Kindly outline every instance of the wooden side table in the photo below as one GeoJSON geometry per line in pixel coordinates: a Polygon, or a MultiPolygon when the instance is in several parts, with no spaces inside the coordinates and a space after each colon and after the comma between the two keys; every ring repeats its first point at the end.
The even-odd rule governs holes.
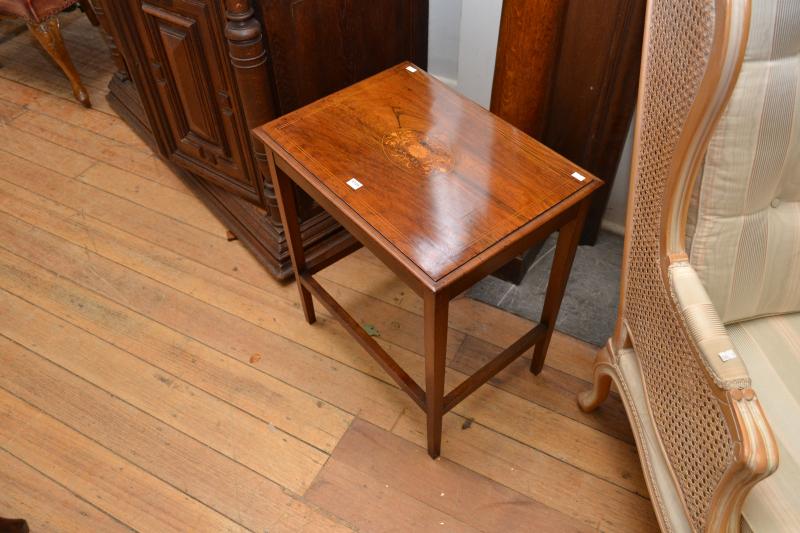
{"type": "Polygon", "coordinates": [[[440,454],[442,416],[526,350],[535,345],[531,369],[536,375],[541,371],[592,194],[602,182],[507,123],[452,90],[412,64],[406,62],[253,130],[256,136],[265,144],[306,321],[315,322],[312,295],[320,301],[427,414],[428,453],[435,458],[440,454]],[[300,187],[424,299],[425,389],[418,385],[314,279],[312,274],[354,250],[345,250],[311,269],[305,266],[293,183],[300,187]],[[450,392],[444,393],[445,359],[449,301],[556,229],[559,235],[540,323],[450,392]]]}

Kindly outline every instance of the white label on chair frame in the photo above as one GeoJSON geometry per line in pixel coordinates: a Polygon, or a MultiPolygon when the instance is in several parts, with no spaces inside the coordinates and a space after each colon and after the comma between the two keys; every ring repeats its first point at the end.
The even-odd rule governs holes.
{"type": "Polygon", "coordinates": [[[409,66],[406,67],[406,70],[411,73],[413,73],[417,72],[417,69],[414,67],[409,65],[409,66]]]}
{"type": "Polygon", "coordinates": [[[583,182],[586,178],[586,177],[576,171],[571,174],[571,176],[579,181],[583,182]]]}
{"type": "Polygon", "coordinates": [[[346,182],[353,190],[356,190],[362,187],[363,185],[360,181],[355,178],[352,178],[346,182]]]}
{"type": "Polygon", "coordinates": [[[719,353],[718,355],[723,362],[727,362],[728,361],[736,358],[737,356],[734,350],[733,349],[729,349],[719,353]]]}

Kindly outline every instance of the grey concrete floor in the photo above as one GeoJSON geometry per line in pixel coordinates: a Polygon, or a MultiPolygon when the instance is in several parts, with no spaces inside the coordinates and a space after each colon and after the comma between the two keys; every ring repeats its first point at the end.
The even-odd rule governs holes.
{"type": "MultiPolygon", "coordinates": [[[[598,346],[604,344],[613,331],[619,298],[619,285],[623,246],[623,237],[607,232],[602,232],[595,246],[579,246],[556,325],[558,330],[598,346]]],[[[539,321],[556,241],[555,234],[546,241],[536,260],[518,286],[489,276],[469,290],[468,296],[534,321],[539,321]]]]}

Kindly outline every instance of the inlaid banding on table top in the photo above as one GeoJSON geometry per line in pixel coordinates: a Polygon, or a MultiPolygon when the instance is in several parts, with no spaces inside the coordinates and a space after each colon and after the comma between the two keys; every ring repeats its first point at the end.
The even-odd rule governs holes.
{"type": "Polygon", "coordinates": [[[287,152],[316,179],[433,280],[439,280],[594,181],[579,182],[570,175],[577,170],[589,174],[420,70],[411,74],[404,63],[271,122],[258,130],[259,137],[274,149],[287,152]],[[364,186],[354,189],[346,183],[354,177],[364,186]]]}

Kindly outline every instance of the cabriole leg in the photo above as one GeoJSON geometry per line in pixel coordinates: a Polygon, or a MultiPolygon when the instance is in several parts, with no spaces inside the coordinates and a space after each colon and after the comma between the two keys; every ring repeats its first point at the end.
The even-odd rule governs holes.
{"type": "Polygon", "coordinates": [[[92,106],[86,89],[85,89],[64,45],[60,29],[60,25],[58,17],[54,16],[40,23],[28,23],[28,27],[36,39],[62,70],[68,79],[71,85],[74,97],[84,106],[88,108],[92,106]]]}
{"type": "Polygon", "coordinates": [[[612,381],[612,366],[611,341],[598,351],[594,364],[592,389],[579,393],[577,400],[580,409],[585,412],[590,412],[595,410],[605,401],[609,394],[612,381]]]}

